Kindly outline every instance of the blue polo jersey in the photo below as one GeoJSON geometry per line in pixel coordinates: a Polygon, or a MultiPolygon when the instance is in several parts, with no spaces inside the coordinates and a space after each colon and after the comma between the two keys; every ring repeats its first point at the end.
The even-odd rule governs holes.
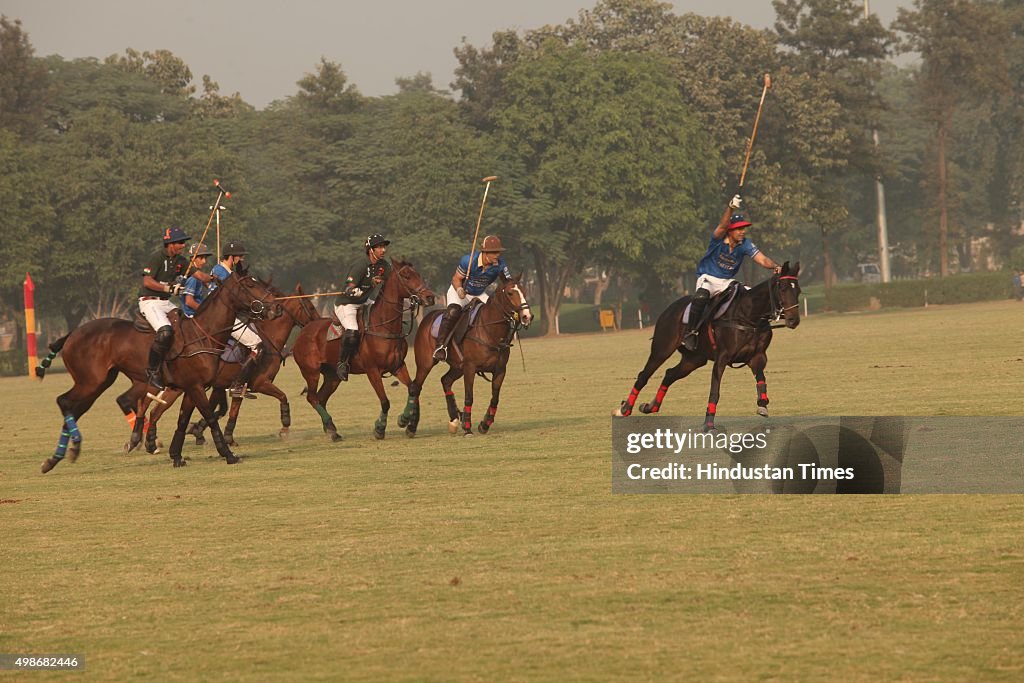
{"type": "Polygon", "coordinates": [[[760,251],[749,239],[745,239],[730,251],[730,246],[726,243],[724,235],[721,239],[716,239],[712,236],[707,251],[699,263],[697,269],[697,275],[708,275],[719,278],[730,279],[734,278],[742,264],[744,257],[754,257],[760,251]]]}
{"type": "Polygon", "coordinates": [[[180,298],[182,310],[186,316],[190,318],[195,315],[196,310],[188,306],[186,296],[190,294],[201,305],[206,295],[206,285],[194,276],[190,276],[186,281],[184,286],[184,290],[180,298]]]}
{"type": "Polygon", "coordinates": [[[211,282],[208,289],[211,291],[217,287],[219,283],[224,281],[230,277],[231,273],[228,269],[218,262],[211,271],[211,275],[217,278],[211,282]]]}
{"type": "Polygon", "coordinates": [[[479,262],[480,251],[465,255],[460,261],[457,272],[464,277],[463,286],[468,296],[478,296],[502,274],[508,281],[513,278],[502,256],[500,256],[496,264],[485,269],[480,267],[479,262]]]}

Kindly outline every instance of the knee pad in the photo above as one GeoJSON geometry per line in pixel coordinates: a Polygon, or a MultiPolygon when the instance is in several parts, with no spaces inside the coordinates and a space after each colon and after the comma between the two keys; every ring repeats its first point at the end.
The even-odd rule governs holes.
{"type": "Polygon", "coordinates": [[[452,304],[447,307],[444,316],[452,320],[456,316],[462,311],[462,307],[457,304],[452,304]]]}
{"type": "Polygon", "coordinates": [[[173,328],[170,326],[162,326],[156,333],[154,341],[154,344],[162,348],[166,349],[171,346],[173,339],[173,328]]]}

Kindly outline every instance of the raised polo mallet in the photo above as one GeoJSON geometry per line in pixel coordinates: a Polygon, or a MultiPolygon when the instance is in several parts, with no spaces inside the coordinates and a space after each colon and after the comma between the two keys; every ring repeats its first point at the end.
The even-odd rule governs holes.
{"type": "Polygon", "coordinates": [[[494,181],[499,178],[496,176],[483,177],[482,182],[486,183],[479,214],[475,233],[470,253],[470,257],[472,260],[472,255],[475,250],[475,248],[482,220],[485,205],[490,185],[494,181]]]}
{"type": "MultiPolygon", "coordinates": [[[[218,190],[218,195],[214,205],[210,207],[211,212],[206,225],[200,238],[199,243],[205,244],[205,238],[216,215],[218,222],[218,252],[217,257],[219,258],[220,254],[219,233],[219,211],[225,209],[221,204],[221,200],[229,198],[233,195],[229,192],[218,179],[213,179],[213,186],[218,190]]],[[[194,259],[190,261],[189,266],[185,274],[187,278],[194,266],[194,259]]]]}
{"type": "Polygon", "coordinates": [[[739,183],[739,187],[742,188],[754,141],[760,116],[767,92],[771,86],[771,81],[770,74],[766,73],[764,76],[764,85],[752,133],[748,142],[743,166],[739,183]]]}

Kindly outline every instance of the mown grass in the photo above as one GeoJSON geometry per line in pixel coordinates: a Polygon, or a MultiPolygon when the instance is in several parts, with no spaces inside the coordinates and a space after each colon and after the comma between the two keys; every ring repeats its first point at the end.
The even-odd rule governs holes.
{"type": "MultiPolygon", "coordinates": [[[[70,384],[66,374],[0,381],[0,652],[77,653],[87,657],[86,679],[405,680],[810,679],[1019,680],[1024,673],[1024,504],[1019,496],[771,497],[761,496],[617,496],[610,493],[610,412],[626,394],[646,356],[649,330],[527,340],[525,374],[516,348],[495,426],[488,436],[449,437],[437,376],[428,378],[419,436],[409,441],[393,423],[403,401],[400,388],[390,389],[395,408],[386,441],[372,440],[377,403],[363,377],[345,385],[329,406],[346,441],[327,444],[315,414],[298,395],[300,377],[289,363],[280,381],[292,398],[293,435],[279,442],[277,403],[266,397],[247,403],[237,431],[243,463],[228,468],[210,447],[186,446],[191,466],[174,471],[165,455],[123,455],[127,426],[113,402],[118,384],[82,419],[83,456],[42,476],[37,468],[56,443],[60,421],[53,399],[70,384]]],[[[810,317],[797,331],[780,330],[769,354],[768,383],[774,414],[1019,415],[1024,351],[1012,330],[1024,308],[1015,301],[907,311],[810,317]]],[[[709,383],[707,368],[672,387],[664,412],[702,416],[709,383]]],[[[754,414],[754,381],[747,370],[729,370],[723,386],[719,415],[754,414]]],[[[479,415],[489,392],[477,383],[479,415]]]]}

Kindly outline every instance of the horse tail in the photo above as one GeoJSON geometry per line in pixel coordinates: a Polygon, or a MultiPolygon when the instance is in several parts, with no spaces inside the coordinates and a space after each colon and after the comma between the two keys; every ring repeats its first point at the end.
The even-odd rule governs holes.
{"type": "Polygon", "coordinates": [[[35,369],[35,374],[38,379],[43,380],[46,370],[51,364],[53,360],[61,351],[67,339],[70,335],[70,333],[61,337],[48,345],[50,352],[40,363],[35,369]]]}

